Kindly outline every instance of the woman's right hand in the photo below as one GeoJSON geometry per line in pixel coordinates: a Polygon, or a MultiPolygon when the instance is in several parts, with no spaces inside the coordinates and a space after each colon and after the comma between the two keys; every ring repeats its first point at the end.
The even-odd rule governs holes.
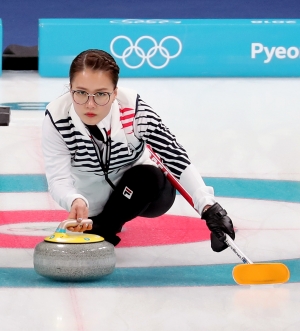
{"type": "Polygon", "coordinates": [[[85,201],[82,199],[78,198],[73,201],[70,212],[68,216],[68,219],[76,219],[79,224],[75,227],[70,227],[66,228],[70,231],[75,232],[83,232],[87,230],[91,230],[92,229],[92,225],[83,223],[84,224],[80,224],[83,219],[87,219],[88,217],[88,213],[89,211],[85,201]]]}

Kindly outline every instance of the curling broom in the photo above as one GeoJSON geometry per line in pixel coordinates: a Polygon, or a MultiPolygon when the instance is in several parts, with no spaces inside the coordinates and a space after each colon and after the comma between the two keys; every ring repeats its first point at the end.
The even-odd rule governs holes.
{"type": "MultiPolygon", "coordinates": [[[[234,279],[237,284],[244,285],[253,285],[276,284],[286,283],[289,280],[290,274],[289,270],[286,265],[279,263],[253,263],[240,249],[234,242],[229,235],[225,234],[226,237],[225,242],[231,249],[241,260],[243,263],[234,267],[232,273],[234,279]]],[[[150,146],[147,146],[150,153],[151,158],[162,171],[170,182],[181,194],[194,209],[194,206],[192,198],[175,177],[171,173],[164,164],[160,161],[159,157],[155,154],[150,146]]]]}

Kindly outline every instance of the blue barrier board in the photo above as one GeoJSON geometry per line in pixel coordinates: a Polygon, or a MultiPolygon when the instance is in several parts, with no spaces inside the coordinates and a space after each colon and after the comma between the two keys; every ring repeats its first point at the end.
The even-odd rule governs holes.
{"type": "Polygon", "coordinates": [[[39,72],[41,76],[50,77],[67,77],[70,64],[74,57],[82,51],[91,48],[103,49],[113,55],[121,69],[120,76],[125,77],[300,77],[300,21],[287,19],[279,20],[221,19],[148,19],[39,19],[39,72]]]}
{"type": "MultiPolygon", "coordinates": [[[[3,48],[3,43],[2,45],[3,39],[3,32],[2,25],[2,21],[0,18],[0,46],[1,54],[3,53],[2,46],[3,48]]],[[[0,56],[0,77],[2,74],[2,56],[0,56]]]]}

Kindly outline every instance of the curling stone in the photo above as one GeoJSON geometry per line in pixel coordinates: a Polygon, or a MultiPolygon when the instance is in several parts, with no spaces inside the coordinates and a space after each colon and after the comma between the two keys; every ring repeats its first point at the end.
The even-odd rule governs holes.
{"type": "MultiPolygon", "coordinates": [[[[34,268],[37,273],[44,277],[62,281],[76,281],[93,280],[112,273],[115,267],[116,262],[116,258],[113,245],[100,236],[92,234],[76,233],[67,233],[66,228],[72,226],[77,226],[79,223],[75,220],[66,220],[60,224],[53,235],[45,238],[43,242],[39,243],[34,250],[34,268]]],[[[92,224],[92,220],[86,219],[81,222],[92,224]]]]}

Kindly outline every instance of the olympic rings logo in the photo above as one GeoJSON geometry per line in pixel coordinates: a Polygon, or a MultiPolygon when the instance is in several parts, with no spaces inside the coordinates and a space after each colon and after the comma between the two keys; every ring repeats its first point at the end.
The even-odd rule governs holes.
{"type": "Polygon", "coordinates": [[[111,41],[110,48],[112,54],[117,58],[121,59],[126,66],[131,69],[136,69],[141,67],[146,61],[152,68],[157,69],[161,69],[167,66],[170,60],[177,57],[181,53],[182,49],[182,43],[177,37],[173,36],[169,36],[165,37],[158,43],[153,37],[149,36],[143,36],[137,39],[134,45],[130,38],[126,36],[117,36],[111,41]],[[130,44],[121,54],[117,54],[114,49],[116,41],[120,39],[124,39],[130,44]],[[171,55],[168,49],[162,45],[168,40],[174,40],[177,44],[178,49],[176,53],[171,55]],[[131,56],[134,51],[137,56],[142,60],[137,65],[133,65],[129,64],[127,59],[131,56]],[[146,52],[138,45],[143,40],[149,40],[153,43],[153,47],[149,48],[146,52]],[[163,64],[158,65],[153,64],[153,57],[158,53],[165,59],[163,64]]]}

